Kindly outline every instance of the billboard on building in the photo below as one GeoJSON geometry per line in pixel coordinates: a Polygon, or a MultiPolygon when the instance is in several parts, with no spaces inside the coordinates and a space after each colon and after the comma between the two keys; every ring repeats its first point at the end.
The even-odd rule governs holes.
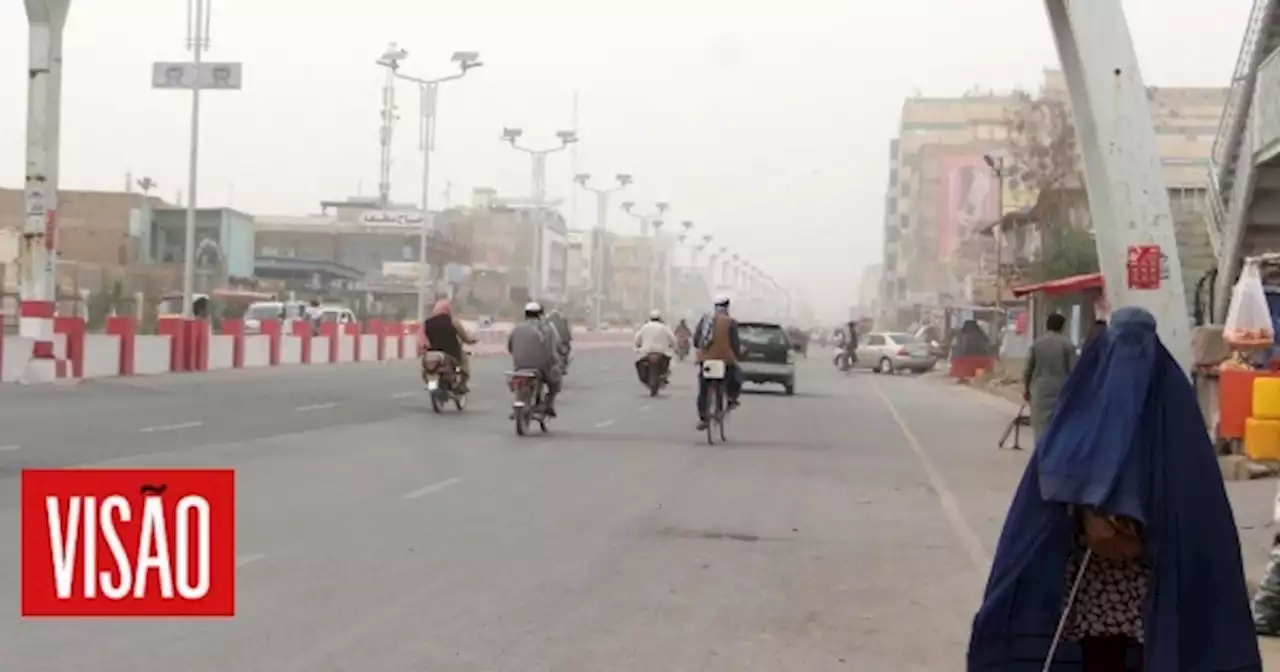
{"type": "Polygon", "coordinates": [[[992,169],[986,164],[981,153],[951,155],[940,157],[940,188],[938,202],[938,260],[945,262],[955,260],[955,256],[970,239],[975,238],[983,225],[995,221],[999,215],[1000,201],[999,180],[992,169]]]}

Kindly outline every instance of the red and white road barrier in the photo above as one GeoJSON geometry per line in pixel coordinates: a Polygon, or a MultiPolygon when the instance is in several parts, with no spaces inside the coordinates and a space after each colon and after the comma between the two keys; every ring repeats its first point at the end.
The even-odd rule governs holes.
{"type": "MultiPolygon", "coordinates": [[[[0,340],[0,383],[31,382],[161,374],[243,368],[260,368],[359,362],[383,362],[416,359],[420,337],[418,326],[372,320],[362,324],[323,323],[319,335],[313,335],[309,322],[263,321],[259,334],[246,334],[242,320],[226,320],[216,335],[204,321],[166,318],[159,321],[155,334],[140,334],[132,317],[109,317],[102,333],[88,333],[81,318],[54,317],[53,334],[44,346],[35,339],[9,335],[0,340]]],[[[633,335],[628,331],[590,332],[574,329],[574,349],[621,348],[631,346],[633,335]]],[[[498,324],[473,331],[478,342],[470,348],[475,356],[503,355],[512,325],[498,324]]]]}

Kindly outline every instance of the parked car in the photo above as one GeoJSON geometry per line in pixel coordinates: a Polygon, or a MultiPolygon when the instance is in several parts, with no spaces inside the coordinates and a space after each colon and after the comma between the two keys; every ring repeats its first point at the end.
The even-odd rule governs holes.
{"type": "Polygon", "coordinates": [[[739,331],[741,352],[739,356],[739,364],[745,381],[757,384],[782,384],[787,395],[793,395],[795,390],[796,369],[795,364],[796,354],[786,331],[780,324],[768,322],[739,322],[739,331]]]}
{"type": "Polygon", "coordinates": [[[902,371],[908,371],[912,373],[923,373],[933,370],[939,358],[931,351],[930,345],[910,334],[899,332],[872,332],[862,337],[856,350],[857,360],[854,367],[870,369],[878,373],[892,373],[902,371]]]}

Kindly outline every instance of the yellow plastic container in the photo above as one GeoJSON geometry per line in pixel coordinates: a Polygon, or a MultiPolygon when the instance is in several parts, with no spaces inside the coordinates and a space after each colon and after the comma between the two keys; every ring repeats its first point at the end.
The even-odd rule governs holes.
{"type": "Polygon", "coordinates": [[[1244,450],[1248,458],[1258,461],[1280,461],[1280,420],[1249,418],[1245,424],[1244,450]]]}
{"type": "Polygon", "coordinates": [[[1260,376],[1253,381],[1252,416],[1257,419],[1272,420],[1280,420],[1280,378],[1260,376]]]}

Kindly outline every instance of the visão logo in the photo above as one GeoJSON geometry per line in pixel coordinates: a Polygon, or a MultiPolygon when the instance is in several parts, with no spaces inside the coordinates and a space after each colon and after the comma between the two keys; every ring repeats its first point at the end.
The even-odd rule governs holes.
{"type": "Polygon", "coordinates": [[[235,615],[235,493],[234,470],[96,470],[64,469],[60,470],[23,470],[21,478],[21,528],[22,616],[27,617],[223,617],[235,615]]]}

